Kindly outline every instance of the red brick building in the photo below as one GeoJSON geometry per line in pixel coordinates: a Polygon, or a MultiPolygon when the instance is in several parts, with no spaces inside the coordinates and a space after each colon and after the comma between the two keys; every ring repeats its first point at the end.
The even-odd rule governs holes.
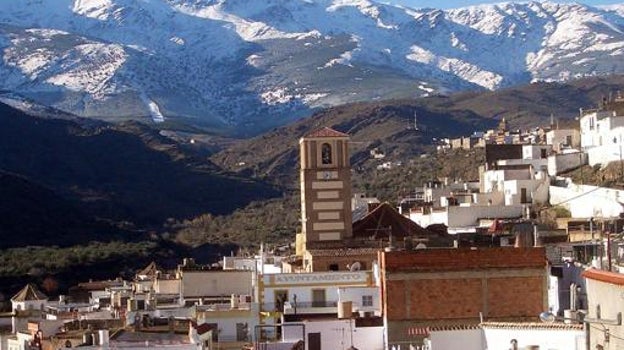
{"type": "Polygon", "coordinates": [[[540,313],[547,309],[547,262],[544,248],[504,248],[467,249],[430,249],[411,251],[380,252],[378,257],[380,265],[382,289],[382,306],[387,329],[389,345],[412,343],[418,343],[419,329],[425,329],[430,326],[449,324],[474,324],[482,321],[518,321],[535,320],[540,313]]]}

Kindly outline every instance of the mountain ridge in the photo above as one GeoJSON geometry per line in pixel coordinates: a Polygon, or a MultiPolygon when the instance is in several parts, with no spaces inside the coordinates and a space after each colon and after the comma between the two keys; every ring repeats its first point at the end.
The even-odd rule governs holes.
{"type": "Polygon", "coordinates": [[[495,128],[499,121],[505,117],[510,128],[526,130],[541,126],[549,126],[552,117],[558,127],[574,127],[581,108],[596,108],[602,99],[619,90],[624,84],[624,75],[614,75],[609,77],[586,78],[564,83],[538,83],[486,92],[469,92],[443,96],[432,96],[424,98],[351,103],[322,110],[310,117],[270,131],[255,137],[234,141],[211,156],[211,160],[223,168],[249,176],[271,179],[277,183],[290,184],[292,189],[297,187],[298,138],[317,128],[328,126],[349,134],[352,140],[350,148],[352,166],[356,169],[364,166],[363,176],[369,176],[377,164],[388,161],[405,163],[423,153],[430,153],[438,140],[468,136],[474,132],[495,128]],[[372,160],[369,152],[378,148],[386,157],[382,160],[372,160]],[[417,120],[418,132],[413,126],[417,120]]]}
{"type": "Polygon", "coordinates": [[[0,5],[0,44],[5,64],[0,64],[0,88],[76,115],[115,121],[133,119],[160,121],[167,119],[178,120],[213,131],[242,136],[254,135],[312,114],[320,108],[361,101],[408,98],[467,90],[494,90],[534,81],[566,81],[580,77],[624,72],[624,5],[599,8],[575,4],[559,4],[552,2],[504,3],[447,10],[407,8],[368,1],[302,0],[293,1],[163,0],[144,2],[133,0],[5,0],[0,5]]]}

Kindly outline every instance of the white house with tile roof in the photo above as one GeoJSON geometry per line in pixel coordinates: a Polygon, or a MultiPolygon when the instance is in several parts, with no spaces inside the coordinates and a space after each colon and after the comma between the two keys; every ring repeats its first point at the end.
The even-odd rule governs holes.
{"type": "Polygon", "coordinates": [[[13,313],[14,312],[33,310],[42,310],[48,301],[48,297],[42,292],[33,284],[28,284],[23,288],[15,295],[11,299],[13,313]]]}

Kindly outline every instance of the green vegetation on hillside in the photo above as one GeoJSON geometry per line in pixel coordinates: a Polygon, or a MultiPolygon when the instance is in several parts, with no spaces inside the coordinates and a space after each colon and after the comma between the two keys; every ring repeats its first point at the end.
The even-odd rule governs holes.
{"type": "Polygon", "coordinates": [[[377,169],[376,167],[386,160],[368,160],[354,172],[353,181],[353,191],[376,197],[381,200],[396,204],[398,198],[408,195],[428,182],[447,178],[449,182],[462,181],[478,181],[478,166],[484,163],[485,157],[484,149],[479,148],[468,151],[462,150],[449,150],[443,153],[424,153],[411,159],[395,162],[391,169],[377,169]]]}
{"type": "MultiPolygon", "coordinates": [[[[197,254],[213,259],[233,245],[256,248],[262,241],[268,244],[291,243],[300,227],[299,176],[299,137],[325,125],[349,134],[353,191],[395,204],[399,197],[409,195],[426,182],[446,178],[450,181],[478,180],[478,166],[483,164],[483,150],[434,152],[435,138],[467,136],[474,131],[492,129],[501,117],[506,117],[512,129],[545,124],[553,112],[557,118],[576,116],[579,107],[590,108],[601,98],[624,83],[622,75],[560,84],[543,83],[478,94],[470,93],[410,100],[375,101],[328,108],[310,117],[247,140],[222,139],[213,135],[193,135],[197,130],[169,124],[175,131],[162,132],[155,127],[128,121],[113,125],[95,121],[37,118],[0,104],[0,233],[3,239],[0,254],[0,278],[15,280],[19,278],[40,279],[51,272],[69,283],[81,278],[103,278],[131,273],[149,260],[176,262],[182,257],[197,254]],[[383,153],[384,159],[372,159],[371,150],[383,153]],[[386,161],[391,165],[388,169],[377,168],[386,161]],[[48,244],[56,247],[33,247],[48,244]],[[413,128],[416,115],[418,128],[413,128]]],[[[619,186],[624,182],[619,166],[610,165],[604,169],[586,166],[570,173],[577,183],[619,186]]]]}
{"type": "Polygon", "coordinates": [[[295,234],[299,226],[300,211],[299,192],[285,197],[261,202],[255,202],[227,216],[214,216],[207,213],[190,220],[170,222],[165,226],[168,231],[166,235],[185,245],[198,246],[206,243],[219,244],[233,243],[243,247],[258,247],[261,242],[273,244],[286,244],[294,241],[295,234]]]}
{"type": "Polygon", "coordinates": [[[597,165],[593,166],[585,165],[561,175],[563,176],[570,177],[574,183],[579,184],[592,185],[606,187],[616,188],[620,189],[624,188],[624,162],[615,161],[617,162],[611,162],[605,166],[597,165]]]}
{"type": "MultiPolygon", "coordinates": [[[[210,243],[220,244],[233,243],[243,247],[258,247],[261,242],[272,244],[284,244],[294,242],[295,233],[300,229],[300,191],[295,191],[290,195],[276,199],[254,203],[227,216],[215,216],[208,214],[201,215],[192,220],[176,221],[169,222],[166,226],[168,232],[165,236],[173,238],[179,243],[194,246],[210,243]]],[[[377,197],[381,200],[396,204],[400,196],[407,196],[417,188],[421,188],[426,182],[446,177],[451,181],[463,181],[478,180],[477,164],[482,164],[484,160],[484,149],[475,149],[470,151],[449,151],[445,153],[426,154],[422,157],[418,156],[386,170],[377,170],[376,166],[383,160],[360,160],[360,167],[353,171],[352,184],[353,191],[377,197]]]]}
{"type": "Polygon", "coordinates": [[[139,261],[151,256],[157,244],[153,242],[146,242],[128,243],[117,241],[107,243],[94,242],[84,245],[79,245],[63,248],[55,246],[44,247],[40,246],[30,246],[0,250],[0,277],[25,275],[38,276],[46,274],[55,274],[64,272],[77,266],[90,271],[93,265],[112,264],[121,272],[135,259],[139,261]]]}

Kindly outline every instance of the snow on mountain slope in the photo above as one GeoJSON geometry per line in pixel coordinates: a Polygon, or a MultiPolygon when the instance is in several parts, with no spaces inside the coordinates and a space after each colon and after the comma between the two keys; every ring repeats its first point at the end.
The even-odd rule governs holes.
{"type": "Polygon", "coordinates": [[[174,118],[209,128],[236,130],[240,133],[253,133],[308,114],[312,108],[362,100],[408,97],[467,89],[493,89],[540,80],[563,80],[583,76],[624,72],[624,5],[597,7],[549,2],[504,3],[447,10],[419,9],[388,5],[368,0],[4,0],[0,4],[0,90],[7,90],[47,105],[76,114],[110,119],[143,117],[158,121],[174,118]]]}

